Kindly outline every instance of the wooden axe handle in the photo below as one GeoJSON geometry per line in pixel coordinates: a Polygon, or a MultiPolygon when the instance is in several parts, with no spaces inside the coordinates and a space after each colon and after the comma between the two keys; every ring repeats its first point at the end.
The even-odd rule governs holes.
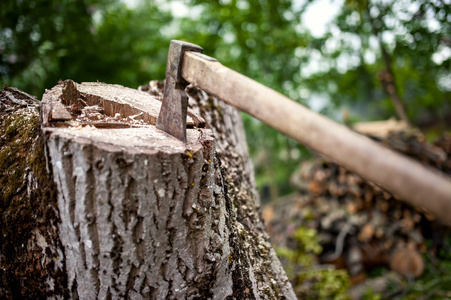
{"type": "Polygon", "coordinates": [[[433,214],[444,223],[451,225],[451,178],[387,148],[317,113],[271,89],[214,61],[210,61],[198,54],[190,52],[185,52],[182,67],[182,77],[195,86],[215,96],[238,109],[247,113],[304,145],[330,158],[344,167],[381,186],[398,198],[413,205],[424,209],[433,214]]]}

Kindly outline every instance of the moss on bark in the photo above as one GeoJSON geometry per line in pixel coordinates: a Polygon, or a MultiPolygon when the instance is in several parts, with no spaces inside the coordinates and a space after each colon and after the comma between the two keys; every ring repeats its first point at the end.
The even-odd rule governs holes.
{"type": "Polygon", "coordinates": [[[55,189],[46,165],[45,153],[43,139],[40,128],[39,103],[35,100],[26,97],[14,89],[5,88],[0,94],[0,224],[1,229],[0,242],[0,299],[35,299],[65,294],[61,284],[56,284],[55,279],[65,283],[65,277],[58,252],[59,244],[56,225],[57,219],[55,200],[55,189]],[[50,273],[54,279],[49,280],[50,273]]]}

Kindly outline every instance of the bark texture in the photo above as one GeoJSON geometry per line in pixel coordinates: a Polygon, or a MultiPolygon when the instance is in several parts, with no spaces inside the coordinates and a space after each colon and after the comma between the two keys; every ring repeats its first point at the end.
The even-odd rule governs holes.
{"type": "Polygon", "coordinates": [[[216,144],[216,155],[221,164],[219,171],[225,187],[226,205],[229,209],[227,216],[230,220],[230,224],[227,228],[231,231],[232,256],[240,259],[232,273],[234,280],[233,299],[296,299],[294,293],[283,268],[275,252],[270,243],[270,238],[262,219],[259,196],[255,185],[253,164],[249,154],[243,125],[240,113],[233,107],[202,91],[190,86],[187,90],[190,97],[190,107],[204,118],[208,128],[211,128],[216,144]],[[250,295],[245,293],[249,289],[250,295]]]}
{"type": "Polygon", "coordinates": [[[68,298],[68,291],[65,284],[67,279],[63,257],[64,251],[59,239],[58,230],[56,224],[60,221],[56,204],[56,189],[45,156],[44,144],[40,128],[39,103],[36,99],[16,89],[4,87],[0,94],[0,226],[1,230],[0,241],[0,299],[43,299],[56,295],[64,298],[68,298]]]}
{"type": "Polygon", "coordinates": [[[190,132],[188,145],[178,144],[169,146],[164,142],[168,137],[152,128],[136,129],[109,129],[101,130],[83,129],[75,133],[68,128],[52,134],[48,142],[49,152],[58,189],[58,205],[61,216],[60,233],[62,243],[65,248],[68,283],[73,294],[83,299],[104,299],[117,298],[140,299],[144,298],[163,299],[206,298],[211,295],[209,286],[212,281],[215,258],[221,254],[222,237],[212,233],[222,224],[213,222],[214,207],[220,210],[220,205],[215,205],[212,195],[212,140],[206,130],[190,132]],[[111,136],[118,137],[119,143],[111,142],[111,136]],[[212,243],[219,245],[219,249],[213,248],[212,243]],[[126,150],[122,145],[125,140],[127,144],[126,150]],[[206,255],[212,260],[205,260],[206,255]]]}
{"type": "MultiPolygon", "coordinates": [[[[76,84],[67,80],[64,85],[57,86],[44,95],[42,112],[46,146],[42,145],[37,147],[48,152],[39,159],[48,158],[48,169],[40,169],[51,181],[46,180],[55,192],[50,198],[53,215],[47,215],[42,221],[53,233],[54,239],[45,238],[47,248],[53,251],[51,264],[41,273],[49,278],[40,295],[54,295],[61,298],[100,299],[122,298],[133,299],[295,299],[291,287],[269,241],[259,213],[259,204],[239,112],[200,91],[190,90],[192,110],[189,115],[195,128],[205,119],[210,129],[194,128],[187,131],[187,145],[153,127],[155,111],[140,107],[137,97],[153,107],[159,107],[160,90],[154,91],[154,96],[120,87],[101,84],[76,84]]],[[[0,296],[12,296],[10,285],[0,291],[0,296]]],[[[15,276],[22,285],[26,277],[15,276]]],[[[50,260],[47,254],[41,259],[50,260]]]]}
{"type": "MultiPolygon", "coordinates": [[[[231,270],[222,276],[231,286],[227,295],[231,299],[296,299],[295,295],[277,256],[274,250],[271,246],[269,236],[263,223],[260,211],[260,200],[255,186],[253,165],[249,156],[244,129],[240,113],[236,109],[198,89],[188,85],[187,91],[189,98],[189,107],[206,122],[206,127],[211,129],[213,134],[216,145],[215,149],[216,161],[219,165],[215,166],[215,179],[217,188],[222,187],[223,192],[215,195],[215,197],[223,198],[226,209],[225,217],[227,225],[225,229],[229,237],[231,270]]],[[[161,98],[163,91],[163,83],[152,80],[148,85],[142,86],[139,89],[161,98]]]]}

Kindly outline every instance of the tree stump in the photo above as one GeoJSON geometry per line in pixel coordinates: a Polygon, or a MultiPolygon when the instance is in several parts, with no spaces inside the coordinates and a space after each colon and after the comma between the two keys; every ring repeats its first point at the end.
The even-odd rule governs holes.
{"type": "MultiPolygon", "coordinates": [[[[131,299],[260,299],[296,299],[271,245],[260,217],[258,199],[253,182],[253,173],[238,112],[199,91],[190,89],[192,109],[189,114],[186,144],[155,128],[154,124],[158,116],[161,94],[153,95],[115,85],[66,81],[44,93],[41,112],[42,135],[37,135],[44,155],[40,157],[40,174],[51,181],[40,180],[49,184],[49,197],[40,197],[52,214],[39,216],[41,227],[36,227],[36,221],[27,228],[22,240],[27,240],[25,253],[40,253],[36,259],[30,259],[32,273],[41,270],[31,293],[26,291],[27,277],[13,271],[23,265],[11,251],[7,253],[2,249],[1,263],[4,288],[0,288],[0,296],[33,298],[39,296],[60,296],[65,298],[98,299],[124,298],[131,299]]],[[[13,237],[12,230],[6,223],[2,225],[4,241],[13,237]]],[[[2,214],[11,211],[12,207],[3,206],[2,214]]],[[[17,250],[19,241],[10,244],[12,250],[17,250]]],[[[21,198],[33,200],[29,194],[24,193],[21,198]]],[[[2,192],[2,202],[8,196],[2,192]]],[[[35,186],[38,191],[46,186],[35,186]]],[[[18,201],[19,212],[23,202],[18,201]]]]}

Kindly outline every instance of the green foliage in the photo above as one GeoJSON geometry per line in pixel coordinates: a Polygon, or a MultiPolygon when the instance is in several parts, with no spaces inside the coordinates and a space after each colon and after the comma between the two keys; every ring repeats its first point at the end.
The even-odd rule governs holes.
{"type": "Polygon", "coordinates": [[[349,286],[349,276],[345,270],[323,269],[325,270],[314,270],[305,274],[305,280],[313,280],[312,293],[306,295],[305,299],[327,299],[340,300],[349,299],[347,293],[349,286]]]}
{"type": "Polygon", "coordinates": [[[294,239],[298,242],[299,246],[298,250],[302,252],[317,254],[319,254],[322,250],[322,248],[319,243],[319,239],[317,235],[317,231],[315,229],[311,229],[304,227],[300,227],[295,231],[294,235],[294,239]]]}
{"type": "Polygon", "coordinates": [[[17,87],[41,98],[44,88],[52,88],[59,79],[71,78],[76,81],[102,81],[136,87],[152,78],[163,78],[168,45],[170,37],[164,37],[161,33],[162,24],[170,22],[172,18],[170,14],[159,11],[154,1],[147,1],[140,4],[139,9],[131,9],[118,0],[86,0],[82,1],[60,0],[26,0],[22,1],[3,1],[0,10],[0,81],[8,85],[17,87]]]}
{"type": "MultiPolygon", "coordinates": [[[[311,229],[304,227],[300,227],[294,232],[293,238],[297,243],[297,248],[293,250],[289,248],[283,247],[279,247],[275,250],[279,256],[287,259],[291,263],[303,266],[304,267],[312,267],[314,260],[315,255],[320,253],[322,251],[322,247],[320,246],[318,237],[317,236],[317,232],[315,229],[311,229]]],[[[295,271],[294,270],[290,270],[289,274],[295,271]]],[[[296,274],[290,274],[292,278],[296,274]]]]}
{"type": "MultiPolygon", "coordinates": [[[[301,101],[299,92],[302,82],[299,71],[303,63],[302,58],[298,53],[301,48],[307,47],[309,40],[309,35],[301,25],[301,11],[295,11],[291,0],[274,0],[270,1],[254,0],[205,1],[201,0],[190,0],[190,5],[198,8],[202,13],[197,17],[188,16],[183,19],[179,39],[188,40],[203,46],[206,54],[216,57],[223,64],[296,100],[301,101]]],[[[286,193],[289,188],[287,177],[294,171],[301,156],[309,156],[309,152],[281,134],[247,115],[243,116],[250,151],[256,162],[257,185],[261,187],[268,186],[273,199],[281,193],[286,193]]]]}
{"type": "Polygon", "coordinates": [[[324,269],[315,269],[313,263],[315,260],[315,255],[320,253],[323,249],[320,245],[316,230],[304,227],[300,227],[294,232],[293,239],[297,242],[297,247],[293,249],[283,247],[275,248],[278,256],[287,261],[287,266],[286,270],[289,278],[291,280],[298,295],[304,299],[348,299],[347,292],[349,285],[349,277],[346,270],[337,270],[328,268],[324,269]],[[309,287],[307,291],[302,287],[307,284],[309,287]]]}
{"type": "Polygon", "coordinates": [[[375,293],[372,289],[368,289],[365,293],[362,298],[364,300],[379,300],[383,299],[383,295],[379,293],[375,293]]]}
{"type": "Polygon", "coordinates": [[[354,114],[359,114],[361,119],[369,118],[374,119],[388,118],[395,115],[392,100],[382,86],[380,77],[389,66],[394,73],[394,82],[399,95],[406,105],[409,118],[414,124],[424,127],[433,125],[450,126],[451,106],[451,85],[449,76],[451,68],[451,56],[443,54],[450,50],[451,8],[443,2],[418,0],[404,1],[364,1],[346,0],[329,33],[313,42],[314,47],[320,51],[324,59],[330,62],[331,68],[325,72],[320,72],[308,79],[312,89],[324,91],[325,87],[330,98],[338,108],[344,105],[352,108],[354,114]],[[338,41],[338,46],[334,44],[332,40],[338,41]],[[383,54],[384,49],[387,53],[387,58],[383,54]],[[346,69],[341,65],[347,62],[346,69]]]}
{"type": "Polygon", "coordinates": [[[127,86],[136,87],[140,84],[146,83],[150,79],[159,79],[164,78],[167,56],[167,50],[170,38],[161,34],[162,25],[171,22],[171,16],[158,10],[156,5],[152,2],[143,2],[137,9],[130,9],[125,4],[121,3],[107,7],[105,11],[100,12],[100,20],[94,35],[95,41],[90,50],[91,58],[87,58],[91,63],[85,62],[83,66],[89,66],[88,70],[77,70],[86,78],[82,80],[93,81],[97,80],[123,84],[127,86]]]}

